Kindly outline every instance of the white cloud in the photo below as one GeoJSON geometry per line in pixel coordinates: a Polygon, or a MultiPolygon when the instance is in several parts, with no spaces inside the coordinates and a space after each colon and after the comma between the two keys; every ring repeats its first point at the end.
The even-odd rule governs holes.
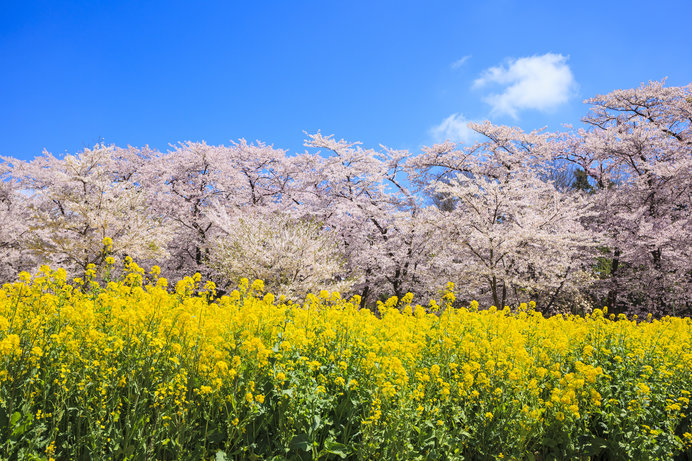
{"type": "Polygon", "coordinates": [[[450,65],[452,69],[457,69],[463,66],[471,57],[471,55],[466,55],[459,59],[454,62],[450,65]]]}
{"type": "Polygon", "coordinates": [[[454,113],[445,119],[439,124],[431,128],[429,131],[435,142],[443,142],[447,140],[470,144],[481,138],[479,134],[467,126],[472,121],[467,119],[461,113],[454,113]]]}
{"type": "Polygon", "coordinates": [[[492,67],[484,71],[480,77],[474,81],[473,88],[480,88],[492,83],[504,86],[504,90],[500,93],[494,93],[487,96],[483,99],[492,106],[492,112],[496,114],[507,114],[516,119],[520,110],[529,109],[548,111],[568,101],[576,84],[572,73],[566,62],[568,57],[558,54],[548,53],[544,55],[519,58],[509,60],[506,66],[500,66],[492,67]]]}

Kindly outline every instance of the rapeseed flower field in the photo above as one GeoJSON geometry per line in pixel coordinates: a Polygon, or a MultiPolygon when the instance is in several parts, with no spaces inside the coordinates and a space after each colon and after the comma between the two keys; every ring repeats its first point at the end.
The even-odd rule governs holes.
{"type": "Polygon", "coordinates": [[[560,316],[545,318],[530,304],[513,309],[479,308],[477,303],[455,309],[452,284],[437,301],[417,306],[410,295],[378,304],[377,314],[360,306],[358,297],[343,300],[339,293],[323,291],[298,303],[264,293],[262,281],[243,280],[237,290],[217,298],[213,284],[201,285],[199,274],[170,287],[155,266],[149,273],[128,259],[123,277],[96,281],[96,268],[88,269],[85,277],[68,282],[65,272],[44,267],[33,277],[26,273],[0,290],[0,453],[2,459],[475,459],[669,459],[691,455],[692,321],[688,318],[616,318],[603,309],[584,317],[560,316]]]}

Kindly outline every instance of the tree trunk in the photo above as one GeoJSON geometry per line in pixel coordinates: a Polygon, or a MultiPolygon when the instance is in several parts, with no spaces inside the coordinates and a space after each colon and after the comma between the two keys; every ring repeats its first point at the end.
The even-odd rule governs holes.
{"type": "Polygon", "coordinates": [[[498,287],[497,280],[495,275],[493,275],[491,281],[491,288],[493,300],[493,304],[497,307],[499,308],[500,302],[498,292],[498,287]]]}
{"type": "Polygon", "coordinates": [[[613,258],[612,260],[610,276],[611,278],[611,287],[607,295],[606,304],[612,313],[619,313],[616,306],[618,294],[617,272],[619,267],[619,259],[621,252],[619,249],[615,249],[613,258]]]}

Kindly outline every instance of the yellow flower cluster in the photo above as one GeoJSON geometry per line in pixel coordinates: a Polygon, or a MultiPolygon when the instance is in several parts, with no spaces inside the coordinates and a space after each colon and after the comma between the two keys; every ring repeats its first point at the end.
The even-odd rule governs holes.
{"type": "Polygon", "coordinates": [[[671,453],[690,446],[690,434],[676,435],[676,429],[688,423],[692,379],[692,323],[690,319],[670,318],[640,322],[610,318],[602,309],[586,317],[544,317],[530,304],[511,309],[453,308],[452,284],[439,303],[412,306],[412,295],[378,304],[377,313],[360,307],[358,298],[345,300],[337,293],[321,292],[296,305],[263,293],[263,282],[243,280],[237,290],[216,299],[213,283],[200,288],[200,275],[183,279],[171,292],[155,267],[148,275],[129,259],[126,273],[120,282],[69,284],[63,271],[44,268],[33,278],[24,273],[18,282],[0,289],[0,413],[11,420],[10,438],[0,449],[39,446],[36,426],[42,424],[43,451],[59,457],[110,456],[131,446],[145,457],[167,457],[167,453],[196,453],[226,450],[244,458],[251,451],[262,456],[299,450],[350,453],[361,458],[410,456],[435,450],[471,456],[521,457],[528,453],[576,456],[609,437],[643,452],[664,447],[671,453]],[[606,428],[594,433],[595,421],[606,428]]]}

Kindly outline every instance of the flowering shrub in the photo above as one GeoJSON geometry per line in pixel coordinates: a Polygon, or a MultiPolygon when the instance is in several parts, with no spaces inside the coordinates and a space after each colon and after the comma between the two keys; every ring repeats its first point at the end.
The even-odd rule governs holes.
{"type": "Polygon", "coordinates": [[[200,277],[187,277],[171,288],[155,267],[149,274],[128,259],[122,279],[97,283],[91,267],[83,278],[68,284],[64,271],[44,267],[33,278],[27,274],[0,289],[0,457],[14,459],[263,459],[273,457],[303,459],[351,458],[368,459],[565,459],[594,456],[610,459],[668,459],[691,450],[690,391],[692,387],[692,321],[668,316],[660,320],[615,318],[603,308],[586,317],[544,317],[527,304],[515,310],[480,309],[475,301],[467,308],[454,309],[453,285],[438,302],[413,306],[411,294],[378,304],[378,313],[359,308],[359,297],[346,300],[325,290],[297,305],[263,292],[263,282],[243,280],[237,290],[217,299],[213,284],[200,287],[200,277]]]}

